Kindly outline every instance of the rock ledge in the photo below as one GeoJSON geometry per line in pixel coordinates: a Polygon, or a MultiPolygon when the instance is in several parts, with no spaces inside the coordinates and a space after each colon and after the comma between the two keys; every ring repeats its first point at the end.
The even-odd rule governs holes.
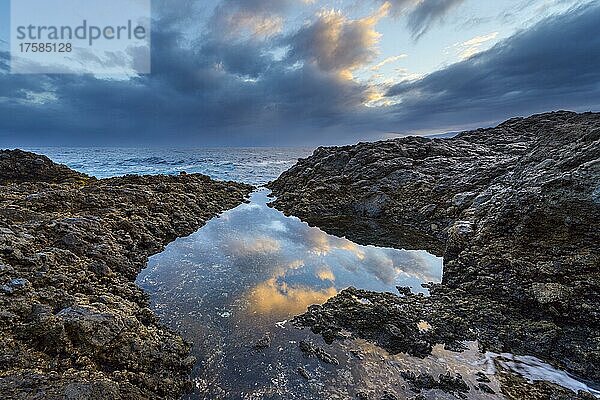
{"type": "Polygon", "coordinates": [[[303,160],[269,185],[277,199],[273,205],[287,214],[292,214],[331,233],[347,237],[359,243],[410,249],[426,249],[445,258],[444,277],[441,285],[431,285],[431,297],[386,295],[360,292],[360,296],[371,300],[371,305],[360,305],[353,301],[355,289],[346,290],[323,306],[313,306],[295,321],[333,341],[343,329],[377,343],[390,351],[424,355],[436,342],[454,348],[464,339],[478,339],[483,350],[534,355],[581,377],[600,382],[600,251],[600,114],[563,112],[511,119],[494,128],[464,132],[451,139],[433,139],[414,137],[350,146],[317,149],[311,157],[303,160]],[[425,333],[417,331],[416,324],[421,320],[427,321],[433,328],[425,333]]]}
{"type": "Polygon", "coordinates": [[[164,246],[178,237],[191,234],[212,217],[243,202],[252,186],[230,182],[217,182],[201,175],[163,176],[130,176],[100,180],[76,172],[52,162],[46,157],[16,150],[0,152],[0,343],[0,391],[3,399],[177,399],[186,391],[194,358],[189,356],[189,345],[161,324],[150,309],[148,297],[133,282],[149,256],[160,252],[164,246]]]}

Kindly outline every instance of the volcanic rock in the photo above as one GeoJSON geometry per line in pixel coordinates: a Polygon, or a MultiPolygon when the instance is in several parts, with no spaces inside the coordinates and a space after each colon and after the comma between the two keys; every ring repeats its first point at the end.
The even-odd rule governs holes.
{"type": "Polygon", "coordinates": [[[322,306],[313,306],[294,322],[323,335],[327,341],[335,340],[343,329],[371,341],[393,353],[402,352],[424,357],[437,342],[459,350],[461,340],[478,340],[483,351],[488,350],[534,355],[583,378],[600,382],[600,168],[600,113],[554,112],[509,120],[496,127],[463,132],[448,140],[412,137],[340,147],[320,148],[269,185],[277,199],[272,205],[288,214],[296,216],[333,234],[347,237],[358,243],[408,249],[424,249],[444,257],[444,275],[441,285],[430,285],[430,296],[379,294],[348,289],[322,306]],[[417,323],[422,320],[428,322],[433,329],[419,333],[417,323]],[[368,299],[370,304],[359,304],[352,299],[356,296],[368,299]]]}
{"type": "Polygon", "coordinates": [[[133,282],[150,255],[160,252],[164,246],[178,237],[191,234],[212,217],[243,202],[252,189],[249,185],[214,181],[204,175],[156,176],[130,176],[99,180],[58,165],[43,156],[17,150],[0,152],[0,344],[0,391],[2,399],[177,399],[190,386],[189,375],[195,360],[189,354],[190,346],[180,336],[161,325],[150,310],[148,296],[133,282]]]}

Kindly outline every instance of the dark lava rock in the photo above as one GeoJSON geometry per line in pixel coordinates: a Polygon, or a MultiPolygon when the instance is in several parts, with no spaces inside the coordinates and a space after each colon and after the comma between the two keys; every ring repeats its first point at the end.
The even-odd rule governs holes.
{"type": "Polygon", "coordinates": [[[302,352],[308,357],[316,357],[323,362],[334,365],[339,365],[339,361],[333,356],[328,353],[321,347],[316,345],[310,341],[304,340],[299,342],[299,347],[302,352]]]}
{"type": "Polygon", "coordinates": [[[18,151],[0,151],[0,341],[0,398],[5,399],[176,399],[190,386],[189,374],[196,360],[189,355],[190,347],[180,336],[163,326],[149,309],[148,296],[133,282],[150,255],[160,252],[164,246],[178,237],[191,234],[212,217],[243,202],[253,187],[236,183],[216,182],[203,175],[161,176],[131,176],[100,180],[86,176],[54,163],[45,157],[18,151]]]}
{"type": "Polygon", "coordinates": [[[381,397],[380,400],[399,400],[399,399],[395,394],[386,391],[381,397]]]}
{"type": "Polygon", "coordinates": [[[452,139],[433,139],[413,137],[341,147],[320,148],[269,185],[277,199],[273,205],[329,232],[365,244],[411,249],[426,249],[445,258],[443,284],[431,286],[431,297],[420,297],[401,290],[402,296],[370,294],[351,289],[343,292],[322,306],[314,306],[295,322],[322,334],[326,340],[334,340],[342,329],[374,342],[392,352],[403,352],[424,356],[436,342],[458,351],[461,339],[478,339],[483,350],[534,355],[570,372],[597,382],[600,378],[600,232],[600,113],[555,112],[506,121],[497,127],[464,132],[452,139]],[[433,326],[429,332],[419,332],[415,326],[421,319],[433,326]],[[369,299],[371,304],[361,304],[353,299],[358,295],[369,299]]]}
{"type": "Polygon", "coordinates": [[[486,375],[486,374],[482,372],[478,372],[477,374],[476,372],[476,380],[477,382],[490,383],[491,381],[486,375]]]}
{"type": "Polygon", "coordinates": [[[519,375],[511,373],[507,373],[501,369],[497,375],[501,383],[501,392],[507,399],[514,400],[538,400],[542,399],[557,400],[592,400],[597,398],[589,392],[581,391],[577,393],[553,383],[544,381],[535,381],[531,382],[519,375]]]}
{"type": "Polygon", "coordinates": [[[359,391],[358,391],[355,396],[356,399],[361,400],[369,400],[370,397],[368,393],[367,392],[359,391]]]}
{"type": "Polygon", "coordinates": [[[301,366],[297,368],[297,370],[298,374],[305,379],[308,380],[310,379],[310,374],[306,368],[302,366],[301,366]]]}
{"type": "Polygon", "coordinates": [[[452,338],[448,334],[439,339],[437,330],[421,331],[415,321],[420,321],[429,316],[429,308],[425,296],[413,296],[401,297],[388,293],[378,293],[352,288],[343,291],[337,296],[329,300],[324,306],[316,305],[310,306],[306,313],[294,319],[294,324],[298,326],[310,326],[315,333],[321,334],[327,343],[332,343],[335,339],[342,338],[342,331],[346,330],[357,334],[361,337],[369,340],[393,354],[406,353],[419,357],[425,357],[430,354],[434,344],[443,340],[450,342],[452,338]],[[404,312],[398,312],[400,306],[404,312]],[[370,301],[359,301],[365,299],[370,301]]]}
{"type": "Polygon", "coordinates": [[[460,374],[452,375],[449,373],[439,375],[438,380],[438,387],[442,390],[448,392],[461,392],[465,393],[469,391],[469,386],[465,382],[460,374]]]}
{"type": "Polygon", "coordinates": [[[253,344],[253,348],[259,350],[265,349],[270,347],[271,345],[272,339],[270,334],[268,332],[264,335],[258,340],[253,344]]]}
{"type": "Polygon", "coordinates": [[[487,385],[483,383],[479,383],[478,388],[481,391],[488,394],[495,394],[494,390],[492,389],[487,385]]]}
{"type": "Polygon", "coordinates": [[[454,394],[466,393],[470,391],[469,387],[460,374],[451,375],[449,372],[445,374],[440,374],[437,381],[432,375],[424,373],[416,374],[411,371],[405,371],[401,373],[402,378],[409,382],[412,388],[415,392],[419,392],[422,390],[427,390],[438,389],[448,393],[456,393],[454,394]]]}
{"type": "Polygon", "coordinates": [[[405,371],[401,373],[403,379],[411,384],[413,390],[419,392],[422,390],[427,390],[438,389],[448,393],[466,393],[470,391],[469,387],[460,374],[452,375],[449,372],[445,374],[441,374],[437,380],[429,374],[416,374],[411,371],[405,371]]]}
{"type": "Polygon", "coordinates": [[[11,151],[0,151],[0,185],[6,185],[12,183],[35,182],[57,183],[74,182],[84,182],[95,179],[81,173],[71,170],[67,166],[54,163],[48,157],[32,153],[19,150],[11,151]]]}

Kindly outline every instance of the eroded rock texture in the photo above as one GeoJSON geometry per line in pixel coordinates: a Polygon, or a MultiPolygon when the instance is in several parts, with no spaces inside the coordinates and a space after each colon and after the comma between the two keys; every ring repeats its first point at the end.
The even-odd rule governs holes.
{"type": "Polygon", "coordinates": [[[443,284],[431,286],[431,297],[385,295],[347,290],[323,306],[314,306],[296,321],[333,340],[342,329],[376,342],[392,352],[407,352],[417,355],[427,354],[432,344],[441,343],[454,347],[463,339],[478,339],[484,349],[534,355],[587,379],[600,382],[600,129],[600,113],[555,112],[510,120],[494,128],[464,132],[451,139],[431,139],[414,137],[342,147],[320,148],[270,185],[277,198],[273,206],[334,234],[345,236],[359,243],[428,250],[445,257],[443,284]],[[433,328],[425,333],[417,330],[419,320],[428,321],[433,328]],[[370,299],[369,305],[356,302],[357,297],[370,299]]]}
{"type": "Polygon", "coordinates": [[[161,251],[166,244],[178,237],[191,234],[212,217],[241,203],[253,188],[245,184],[216,182],[203,175],[128,177],[98,180],[57,165],[45,157],[19,151],[0,151],[0,397],[6,399],[176,399],[185,391],[194,358],[189,356],[189,346],[181,337],[162,326],[149,308],[148,298],[134,283],[135,277],[145,265],[148,256],[161,251]]]}

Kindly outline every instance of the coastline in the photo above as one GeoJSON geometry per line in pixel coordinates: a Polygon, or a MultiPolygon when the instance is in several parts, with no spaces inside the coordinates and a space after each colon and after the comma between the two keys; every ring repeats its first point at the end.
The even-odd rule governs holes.
{"type": "MultiPolygon", "coordinates": [[[[495,128],[464,132],[451,139],[430,139],[411,137],[381,142],[319,149],[269,185],[277,199],[272,205],[287,214],[296,216],[330,233],[346,237],[360,244],[425,249],[445,257],[443,284],[430,286],[431,297],[422,298],[401,289],[401,296],[348,289],[321,306],[313,306],[295,321],[298,326],[310,328],[330,342],[342,337],[342,331],[350,331],[354,337],[369,340],[392,353],[403,352],[425,357],[436,343],[459,350],[463,340],[478,340],[482,351],[510,352],[534,355],[577,376],[597,382],[600,357],[597,345],[599,315],[597,308],[600,283],[600,254],[599,250],[600,202],[597,185],[600,174],[600,113],[556,112],[509,120],[495,128]],[[417,329],[418,321],[427,321],[433,328],[424,334],[417,329]],[[356,304],[355,297],[368,299],[370,304],[356,304]]],[[[504,394],[519,398],[536,398],[536,394],[508,392],[504,394]]]]}
{"type": "Polygon", "coordinates": [[[189,373],[195,361],[189,354],[189,346],[181,337],[164,326],[149,308],[148,296],[134,284],[135,277],[144,267],[149,256],[159,252],[174,239],[193,233],[211,218],[242,203],[254,187],[246,184],[214,181],[203,175],[157,176],[129,176],[106,179],[96,179],[56,164],[46,157],[20,151],[1,151],[0,156],[0,224],[0,276],[3,282],[0,289],[1,349],[0,391],[5,398],[132,399],[176,399],[186,392],[189,384],[189,373]]]}
{"type": "MultiPolygon", "coordinates": [[[[315,305],[293,320],[294,325],[321,335],[328,343],[351,336],[374,344],[393,354],[404,353],[424,359],[440,344],[450,351],[462,352],[466,341],[478,343],[481,352],[533,355],[584,380],[598,383],[598,331],[599,255],[600,197],[597,185],[600,174],[600,114],[556,112],[509,120],[497,127],[464,132],[450,139],[407,138],[342,147],[320,148],[268,185],[277,199],[269,205],[338,236],[345,236],[358,244],[424,250],[444,257],[443,283],[426,285],[431,296],[417,295],[398,287],[399,295],[348,288],[322,305],[315,305]]],[[[163,325],[149,307],[149,297],[134,282],[150,256],[161,252],[169,242],[195,232],[213,217],[244,202],[254,187],[248,184],[215,181],[204,175],[135,176],[95,179],[35,154],[17,150],[0,152],[0,340],[4,344],[0,357],[0,391],[6,398],[131,399],[176,399],[190,390],[189,374],[195,362],[181,336],[163,325]]],[[[513,399],[534,399],[551,396],[572,399],[593,399],[585,390],[578,393],[545,381],[528,384],[524,377],[499,369],[503,395],[513,399]]]]}

